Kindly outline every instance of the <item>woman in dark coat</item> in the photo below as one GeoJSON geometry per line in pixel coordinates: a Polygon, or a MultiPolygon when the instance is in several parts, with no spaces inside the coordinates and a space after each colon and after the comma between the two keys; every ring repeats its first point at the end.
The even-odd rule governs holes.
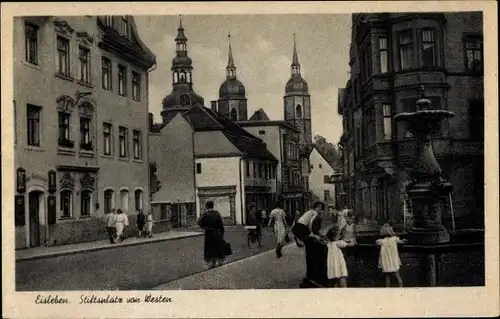
{"type": "Polygon", "coordinates": [[[210,268],[213,268],[221,265],[225,257],[224,248],[225,243],[223,238],[224,234],[224,228],[221,215],[214,208],[214,204],[211,200],[206,203],[206,212],[201,217],[198,222],[199,226],[205,229],[204,256],[204,260],[208,263],[210,268]]]}

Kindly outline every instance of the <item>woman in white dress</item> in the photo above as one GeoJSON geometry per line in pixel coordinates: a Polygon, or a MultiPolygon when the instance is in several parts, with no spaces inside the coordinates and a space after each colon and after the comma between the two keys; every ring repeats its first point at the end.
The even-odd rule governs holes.
{"type": "Polygon", "coordinates": [[[286,220],[286,215],[285,211],[281,207],[281,202],[276,202],[276,208],[271,211],[269,218],[268,227],[271,227],[271,225],[274,221],[274,232],[276,239],[277,245],[276,250],[276,254],[278,258],[282,258],[282,249],[286,242],[287,231],[286,220]]]}
{"type": "Polygon", "coordinates": [[[120,243],[123,238],[123,233],[124,229],[129,225],[127,214],[126,216],[121,209],[117,209],[117,214],[115,219],[116,237],[116,243],[120,243]]]}
{"type": "Polygon", "coordinates": [[[381,269],[385,276],[385,283],[386,287],[391,287],[391,276],[394,276],[396,279],[399,287],[402,287],[403,285],[402,279],[399,273],[400,266],[402,265],[399,255],[398,250],[398,244],[402,244],[405,242],[395,235],[393,228],[388,224],[384,224],[381,228],[380,232],[380,236],[384,238],[382,238],[377,240],[376,243],[380,248],[379,260],[378,265],[380,269],[381,269]]]}

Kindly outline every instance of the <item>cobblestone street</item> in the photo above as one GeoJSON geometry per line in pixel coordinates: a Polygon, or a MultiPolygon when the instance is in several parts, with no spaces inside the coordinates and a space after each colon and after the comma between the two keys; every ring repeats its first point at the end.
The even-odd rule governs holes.
{"type": "MultiPolygon", "coordinates": [[[[16,291],[50,290],[133,290],[150,289],[161,284],[200,272],[207,269],[203,259],[203,236],[185,238],[116,248],[35,260],[16,261],[16,291]]],[[[268,228],[263,230],[263,248],[246,248],[246,232],[241,230],[226,232],[225,239],[232,244],[233,255],[226,259],[227,263],[263,252],[274,248],[274,236],[268,228]]]]}

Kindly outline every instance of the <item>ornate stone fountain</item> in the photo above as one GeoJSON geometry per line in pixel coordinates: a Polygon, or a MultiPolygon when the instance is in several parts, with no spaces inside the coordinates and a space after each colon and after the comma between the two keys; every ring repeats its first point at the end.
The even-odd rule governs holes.
{"type": "Polygon", "coordinates": [[[414,222],[413,226],[408,233],[408,241],[415,244],[432,244],[445,243],[450,241],[450,236],[446,228],[442,225],[441,218],[442,209],[452,188],[451,184],[442,178],[442,171],[435,157],[433,146],[433,139],[432,135],[440,130],[440,125],[443,119],[449,118],[455,116],[453,112],[442,110],[438,110],[430,109],[431,101],[424,96],[422,86],[421,91],[421,97],[417,102],[417,111],[409,113],[401,113],[395,116],[395,121],[403,121],[407,123],[409,131],[413,134],[416,139],[416,161],[410,175],[412,180],[406,185],[406,191],[412,203],[414,218],[414,222]]]}

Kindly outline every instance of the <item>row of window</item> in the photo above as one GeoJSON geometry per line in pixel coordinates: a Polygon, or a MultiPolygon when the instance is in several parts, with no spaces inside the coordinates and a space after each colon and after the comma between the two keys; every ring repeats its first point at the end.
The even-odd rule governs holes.
{"type": "Polygon", "coordinates": [[[276,169],[274,165],[272,164],[259,163],[247,161],[245,161],[245,176],[248,177],[258,178],[271,180],[276,179],[276,169]]]}
{"type": "MultiPolygon", "coordinates": [[[[73,218],[75,214],[74,197],[74,190],[62,190],[60,193],[60,218],[73,218]]],[[[82,190],[80,193],[80,217],[86,217],[92,215],[92,202],[93,192],[90,190],[82,190]]],[[[104,213],[106,214],[115,208],[115,196],[113,190],[106,190],[104,193],[104,213]]],[[[128,212],[129,208],[128,202],[129,200],[129,195],[127,190],[122,190],[120,193],[120,207],[124,212],[128,212]]],[[[143,209],[143,192],[137,189],[134,193],[135,211],[143,209]]]]}
{"type": "MultiPolygon", "coordinates": [[[[465,66],[465,70],[469,72],[480,73],[483,69],[483,45],[482,36],[478,35],[465,35],[463,38],[463,45],[465,66]]],[[[423,29],[419,31],[421,39],[420,44],[421,46],[419,50],[422,57],[420,67],[427,68],[431,68],[439,66],[436,30],[432,29],[423,29]]],[[[407,70],[415,67],[415,62],[416,48],[412,30],[407,30],[402,32],[398,33],[397,39],[399,59],[399,70],[407,70]]],[[[372,66],[372,50],[370,42],[361,49],[359,61],[360,65],[360,76],[362,82],[366,81],[373,73],[372,66]]],[[[386,36],[380,36],[378,40],[379,68],[380,73],[386,73],[390,71],[389,38],[386,36]]]]}
{"type": "MultiPolygon", "coordinates": [[[[41,115],[42,107],[27,104],[27,142],[29,146],[41,147],[41,115]]],[[[91,132],[92,122],[92,112],[89,104],[82,104],[80,107],[80,149],[88,151],[93,151],[92,136],[91,132]]],[[[59,138],[58,142],[61,147],[72,149],[75,146],[71,138],[71,113],[67,111],[59,111],[59,138]]],[[[122,126],[118,126],[118,157],[125,158],[129,157],[129,128],[122,126]]],[[[103,155],[113,156],[113,125],[110,123],[103,123],[103,155]]],[[[132,130],[133,159],[142,160],[142,140],[141,131],[137,130],[132,130]]]]}
{"type": "MultiPolygon", "coordinates": [[[[120,158],[127,158],[129,155],[129,137],[128,128],[119,125],[118,130],[118,154],[120,158]]],[[[103,155],[113,156],[113,125],[110,123],[103,123],[103,155]]],[[[132,130],[133,159],[139,160],[142,159],[142,151],[141,132],[138,130],[132,130]]]]}
{"type": "MultiPolygon", "coordinates": [[[[369,147],[375,143],[377,139],[375,108],[369,108],[364,111],[363,118],[364,124],[362,132],[360,127],[356,128],[355,137],[355,149],[357,155],[362,153],[361,147],[369,147]]],[[[469,137],[473,140],[482,140],[484,137],[484,106],[482,101],[472,100],[469,103],[468,119],[469,123],[469,137]]],[[[392,105],[387,103],[382,103],[382,132],[384,140],[391,140],[393,136],[392,109],[392,105]]],[[[416,98],[411,98],[400,101],[404,107],[404,112],[416,112],[416,98]]],[[[441,108],[441,97],[429,97],[432,109],[436,109],[441,108]]],[[[448,127],[448,121],[443,121],[442,126],[442,130],[437,131],[434,136],[438,137],[447,133],[448,127]]],[[[402,138],[413,138],[412,133],[405,129],[402,138]]]]}
{"type": "MultiPolygon", "coordinates": [[[[56,38],[57,43],[56,68],[57,74],[67,77],[71,77],[71,52],[70,39],[58,34],[56,38]]],[[[39,65],[39,29],[36,25],[25,23],[25,61],[34,65],[39,65]]],[[[91,72],[91,55],[90,48],[82,44],[78,44],[78,59],[77,80],[82,83],[92,85],[91,72]]],[[[106,57],[101,57],[102,90],[111,91],[113,86],[113,79],[112,60],[106,57]]],[[[128,79],[128,67],[118,64],[117,69],[117,90],[119,95],[123,96],[127,96],[128,79]]],[[[132,96],[133,100],[140,101],[141,95],[141,75],[137,72],[131,71],[132,87],[132,96]]]]}
{"type": "MultiPolygon", "coordinates": [[[[104,205],[103,209],[105,214],[110,213],[114,209],[116,209],[115,204],[115,194],[114,190],[109,189],[104,191],[104,205]]],[[[119,192],[120,198],[120,208],[125,212],[129,212],[129,192],[126,190],[122,190],[119,192]]],[[[134,193],[134,205],[135,211],[142,210],[143,208],[143,194],[142,190],[136,190],[134,193]]]]}

